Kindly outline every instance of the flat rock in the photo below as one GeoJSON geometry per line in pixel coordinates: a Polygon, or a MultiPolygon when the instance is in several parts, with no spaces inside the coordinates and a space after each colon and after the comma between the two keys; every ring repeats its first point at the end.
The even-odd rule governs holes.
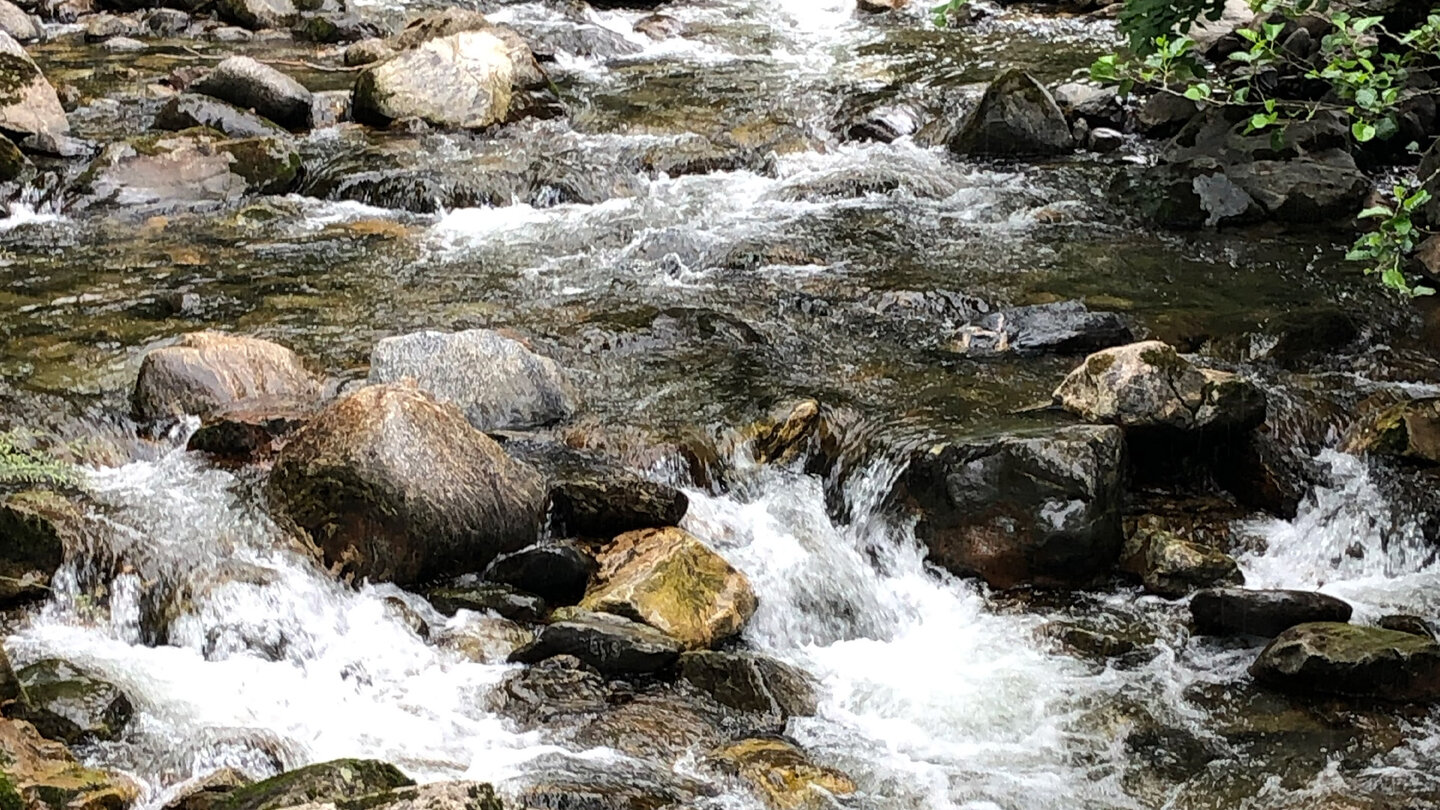
{"type": "Polygon", "coordinates": [[[559,655],[573,656],[603,674],[609,676],[653,673],[671,666],[676,662],[683,648],[680,642],[649,626],[614,615],[573,610],[562,619],[541,628],[535,641],[511,654],[510,661],[520,663],[534,663],[559,655]]]}
{"type": "Polygon", "coordinates": [[[72,744],[76,743],[114,740],[118,738],[133,714],[133,707],[128,697],[112,684],[59,659],[46,659],[21,669],[16,675],[25,694],[24,706],[20,713],[45,737],[72,744]]]}
{"type": "Polygon", "coordinates": [[[198,127],[204,127],[218,131],[232,138],[283,136],[287,134],[285,130],[255,114],[210,96],[191,93],[182,93],[166,101],[157,114],[153,126],[157,129],[177,131],[198,127]]]}
{"type": "Polygon", "coordinates": [[[1312,622],[1347,622],[1353,610],[1349,604],[1337,598],[1316,592],[1285,590],[1249,590],[1235,587],[1200,591],[1191,599],[1190,610],[1197,632],[1209,635],[1249,635],[1272,637],[1295,625],[1312,622]]]}

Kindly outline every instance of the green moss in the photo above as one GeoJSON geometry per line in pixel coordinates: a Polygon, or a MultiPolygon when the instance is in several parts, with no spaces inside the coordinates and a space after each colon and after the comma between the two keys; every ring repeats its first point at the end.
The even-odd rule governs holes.
{"type": "Polygon", "coordinates": [[[335,801],[414,785],[412,781],[392,765],[374,760],[344,759],[303,767],[236,790],[219,805],[217,810],[269,810],[313,802],[335,801]]]}
{"type": "Polygon", "coordinates": [[[1113,366],[1115,362],[1115,356],[1111,353],[1098,353],[1091,356],[1086,362],[1086,370],[1089,375],[1094,376],[1098,376],[1103,374],[1113,366]]]}
{"type": "Polygon", "coordinates": [[[9,776],[0,771],[0,810],[23,810],[24,802],[9,776]]]}

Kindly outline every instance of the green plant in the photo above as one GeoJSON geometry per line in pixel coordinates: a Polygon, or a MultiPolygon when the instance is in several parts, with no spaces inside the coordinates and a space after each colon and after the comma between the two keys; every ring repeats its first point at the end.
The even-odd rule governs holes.
{"type": "Polygon", "coordinates": [[[73,488],[79,486],[79,478],[73,466],[53,458],[33,446],[33,439],[23,431],[12,430],[0,432],[0,487],[42,487],[54,489],[73,488]]]}
{"type": "Polygon", "coordinates": [[[1360,220],[1377,220],[1377,227],[1357,240],[1345,258],[1352,261],[1365,262],[1365,274],[1378,274],[1386,286],[1412,297],[1435,294],[1435,290],[1431,287],[1410,284],[1403,273],[1404,264],[1423,234],[1413,220],[1414,213],[1431,199],[1430,193],[1424,189],[1414,189],[1399,184],[1392,190],[1395,202],[1375,206],[1360,212],[1360,220]]]}
{"type": "Polygon", "coordinates": [[[944,28],[949,27],[949,20],[953,15],[957,15],[968,4],[969,0],[947,0],[931,8],[931,16],[933,24],[938,28],[944,28]]]}

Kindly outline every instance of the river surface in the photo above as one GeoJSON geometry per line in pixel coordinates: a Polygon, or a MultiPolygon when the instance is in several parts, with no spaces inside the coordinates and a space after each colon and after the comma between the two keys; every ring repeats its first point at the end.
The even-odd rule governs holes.
{"type": "MultiPolygon", "coordinates": [[[[263,777],[275,769],[351,755],[388,760],[419,780],[475,778],[509,789],[569,758],[614,764],[617,752],[579,749],[541,732],[519,733],[483,706],[508,666],[476,664],[424,641],[385,607],[389,596],[428,606],[390,586],[343,587],[286,550],[245,474],[216,469],[182,449],[188,426],[149,442],[121,417],[142,350],[178,333],[212,327],[281,341],[341,383],[361,376],[376,339],[420,328],[513,328],[571,370],[587,402],[581,428],[665,438],[692,429],[719,435],[802,395],[847,409],[879,436],[932,435],[1013,424],[1015,410],[1045,400],[1074,358],[972,362],[947,352],[943,313],[899,318],[884,306],[886,293],[952,291],[996,307],[1084,297],[1092,308],[1125,312],[1142,332],[1246,366],[1276,392],[1292,392],[1290,441],[1306,444],[1326,477],[1291,520],[1251,517],[1236,524],[1249,586],[1317,588],[1353,602],[1360,622],[1398,611],[1440,619],[1440,576],[1415,521],[1362,462],[1329,449],[1359,395],[1440,380],[1407,314],[1338,261],[1337,237],[1326,233],[1164,234],[1139,227],[1109,199],[1115,180],[1142,161],[1137,149],[1040,165],[973,163],[912,138],[889,144],[844,142],[831,133],[838,113],[858,97],[968,104],[999,69],[1019,65],[1052,82],[1083,66],[1112,40],[1109,23],[999,11],[965,32],[933,31],[918,7],[890,19],[858,18],[844,0],[706,0],[667,7],[688,33],[657,43],[631,29],[642,12],[583,12],[639,52],[611,60],[562,54],[554,69],[571,121],[527,124],[493,142],[453,134],[369,135],[344,128],[306,136],[307,166],[357,155],[414,181],[363,200],[287,196],[228,211],[170,214],[163,222],[130,212],[71,214],[61,198],[36,193],[0,224],[0,400],[13,422],[36,421],[71,437],[120,438],[121,453],[86,473],[111,530],[58,576],[52,602],[12,628],[6,646],[19,663],[59,655],[99,672],[131,694],[138,712],[122,741],[83,748],[86,760],[134,773],[155,808],[178,781],[229,765],[263,777]],[[1368,349],[1318,361],[1302,375],[1263,363],[1270,317],[1309,306],[1338,306],[1365,319],[1368,349]],[[531,186],[511,204],[454,208],[442,192],[498,160],[540,161],[556,180],[531,186]],[[732,167],[675,176],[634,169],[633,154],[679,148],[695,138],[763,148],[732,167]],[[142,643],[143,593],[155,579],[187,584],[191,609],[169,621],[168,645],[142,643]],[[131,566],[101,593],[80,585],[115,558],[131,566]]],[[[1247,684],[1255,643],[1190,638],[1180,604],[1123,585],[1055,600],[1006,597],[929,569],[911,530],[879,509],[899,466],[878,451],[841,484],[851,520],[836,522],[821,478],[752,462],[738,450],[725,490],[698,486],[663,463],[634,462],[641,471],[686,487],[692,505],[684,524],[750,576],[761,603],[744,641],[812,672],[823,685],[819,715],[790,720],[789,735],[858,782],[854,806],[882,808],[1302,808],[1350,795],[1362,806],[1440,807],[1440,713],[1398,711],[1320,718],[1271,703],[1247,684]],[[1101,662],[1064,652],[1042,630],[1068,620],[1140,638],[1141,655],[1101,662]]],[[[142,131],[156,102],[142,88],[181,62],[173,51],[99,57],[82,46],[50,43],[36,49],[46,71],[106,96],[71,116],[81,135],[103,138],[142,131]]],[[[497,21],[573,27],[573,14],[528,2],[489,10],[497,21]]],[[[742,788],[722,784],[715,807],[754,807],[742,788]]],[[[402,18],[405,6],[371,4],[369,14],[402,18]]]]}

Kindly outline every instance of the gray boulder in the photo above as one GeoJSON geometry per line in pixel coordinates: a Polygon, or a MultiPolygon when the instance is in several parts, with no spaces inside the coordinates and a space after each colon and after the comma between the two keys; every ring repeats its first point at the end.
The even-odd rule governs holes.
{"type": "Polygon", "coordinates": [[[489,330],[469,330],[456,333],[428,331],[380,340],[372,352],[369,379],[372,383],[386,383],[408,378],[440,400],[456,404],[477,429],[486,431],[533,428],[567,419],[578,407],[578,398],[556,362],[531,351],[521,343],[489,330]]]}
{"type": "Polygon", "coordinates": [[[292,0],[217,0],[215,8],[220,17],[225,20],[252,30],[287,28],[299,21],[299,12],[292,0]]]}
{"type": "Polygon", "coordinates": [[[0,32],[0,130],[11,136],[61,135],[69,132],[68,120],[56,92],[24,49],[8,34],[0,32]]]}
{"type": "Polygon", "coordinates": [[[1328,622],[1300,624],[1281,633],[1261,653],[1250,669],[1251,675],[1261,684],[1289,692],[1336,695],[1400,702],[1432,702],[1440,699],[1440,644],[1427,637],[1387,629],[1328,622]]]}
{"type": "Polygon", "coordinates": [[[244,400],[273,397],[304,401],[313,399],[320,392],[319,380],[305,368],[298,356],[288,348],[260,339],[209,332],[184,334],[174,344],[149,351],[142,362],[132,399],[135,414],[141,419],[150,420],[188,414],[205,416],[244,400]]]}
{"type": "Polygon", "coordinates": [[[326,562],[344,576],[413,585],[440,576],[481,570],[498,554],[523,548],[537,540],[544,507],[544,483],[533,469],[509,457],[498,444],[469,425],[456,406],[441,402],[409,383],[366,386],[328,406],[289,440],[276,461],[268,485],[271,503],[299,527],[307,531],[325,555],[326,562]]]}
{"type": "Polygon", "coordinates": [[[342,759],[300,767],[233,791],[219,804],[219,810],[274,810],[306,805],[313,802],[333,802],[413,785],[413,781],[392,765],[374,760],[342,759]]]}
{"type": "Polygon", "coordinates": [[[213,71],[190,88],[194,92],[214,97],[254,112],[293,131],[309,129],[312,124],[312,93],[296,80],[274,68],[244,56],[232,56],[220,62],[213,71]]]}
{"type": "Polygon", "coordinates": [[[283,136],[287,134],[285,130],[255,114],[210,96],[190,93],[183,93],[169,99],[156,114],[153,128],[170,131],[179,131],[196,127],[203,127],[218,131],[232,138],[283,136]]]}
{"type": "Polygon", "coordinates": [[[978,107],[970,114],[949,144],[950,150],[958,154],[1002,157],[1045,156],[1069,153],[1075,146],[1069,125],[1055,100],[1042,84],[1023,71],[1012,69],[1000,75],[988,87],[978,107]]]}
{"type": "Polygon", "coordinates": [[[435,126],[470,129],[481,129],[505,121],[510,113],[515,74],[508,43],[490,31],[469,31],[432,39],[363,70],[357,79],[353,99],[354,117],[360,122],[382,127],[397,119],[417,118],[435,126]]]}
{"type": "Polygon", "coordinates": [[[43,30],[34,18],[9,0],[0,0],[0,31],[8,35],[17,41],[23,43],[36,41],[43,37],[43,30]]]}

